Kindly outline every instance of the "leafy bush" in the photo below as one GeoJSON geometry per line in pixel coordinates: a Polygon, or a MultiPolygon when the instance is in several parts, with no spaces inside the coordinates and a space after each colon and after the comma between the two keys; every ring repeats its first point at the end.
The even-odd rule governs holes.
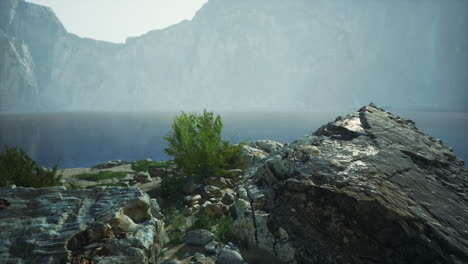
{"type": "Polygon", "coordinates": [[[197,216],[197,220],[195,221],[194,226],[199,229],[204,229],[209,231],[213,231],[213,229],[216,224],[216,220],[213,218],[204,213],[199,213],[197,216]]]}
{"type": "Polygon", "coordinates": [[[204,229],[212,232],[215,236],[215,240],[223,242],[227,242],[231,236],[231,225],[234,221],[232,217],[225,215],[220,218],[216,219],[211,217],[204,213],[199,213],[193,227],[200,229],[204,229]]]}
{"type": "Polygon", "coordinates": [[[245,144],[245,142],[235,145],[231,145],[230,146],[228,142],[223,142],[223,146],[222,153],[224,160],[224,169],[243,169],[247,167],[247,161],[244,154],[243,153],[242,148],[245,144]]]}
{"type": "Polygon", "coordinates": [[[176,117],[172,125],[172,133],[164,138],[168,142],[168,146],[165,150],[166,153],[174,157],[174,163],[188,175],[194,174],[203,177],[207,177],[219,174],[224,162],[221,154],[223,145],[221,139],[221,133],[223,124],[219,115],[215,117],[213,113],[205,111],[201,114],[192,113],[188,114],[183,111],[180,115],[176,117]]]}
{"type": "Polygon", "coordinates": [[[6,186],[12,184],[25,187],[42,187],[59,185],[62,175],[58,173],[58,167],[57,163],[52,169],[45,169],[41,167],[23,150],[17,147],[11,147],[5,146],[4,153],[0,153],[0,187],[6,186]]]}
{"type": "Polygon", "coordinates": [[[128,173],[124,172],[123,172],[103,171],[101,171],[97,173],[86,173],[78,175],[75,176],[75,178],[88,181],[98,181],[110,179],[121,179],[126,177],[128,173]]]}
{"type": "Polygon", "coordinates": [[[139,160],[132,162],[131,166],[132,170],[139,172],[143,172],[147,171],[149,167],[159,167],[157,168],[165,167],[167,163],[168,162],[162,161],[154,161],[142,160],[139,160]]]}
{"type": "Polygon", "coordinates": [[[160,183],[161,191],[161,196],[166,199],[173,201],[177,199],[180,195],[184,184],[185,184],[187,177],[183,176],[182,174],[172,173],[163,173],[161,176],[161,185],[160,183]]]}
{"type": "Polygon", "coordinates": [[[167,214],[167,219],[166,223],[168,223],[171,227],[168,231],[168,233],[169,239],[171,243],[177,244],[181,242],[184,236],[184,229],[186,226],[186,218],[177,210],[173,208],[171,208],[167,214]]]}
{"type": "Polygon", "coordinates": [[[223,124],[219,115],[215,116],[212,112],[205,111],[200,114],[183,112],[176,117],[172,125],[172,132],[164,138],[168,142],[168,146],[165,150],[166,153],[174,157],[174,162],[187,176],[195,175],[202,178],[220,175],[224,169],[238,168],[243,167],[245,163],[242,153],[242,144],[236,145],[231,145],[226,141],[222,141],[221,135],[223,124]]]}
{"type": "Polygon", "coordinates": [[[225,215],[224,216],[220,218],[217,222],[216,230],[214,232],[215,237],[217,241],[226,242],[228,242],[229,239],[231,234],[231,225],[234,221],[232,217],[225,215]]]}

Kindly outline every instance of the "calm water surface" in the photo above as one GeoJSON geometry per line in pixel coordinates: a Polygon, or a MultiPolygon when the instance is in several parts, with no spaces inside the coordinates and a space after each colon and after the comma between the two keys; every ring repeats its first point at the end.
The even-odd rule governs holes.
{"type": "MultiPolygon", "coordinates": [[[[165,143],[163,138],[170,130],[171,123],[176,113],[36,113],[34,114],[0,114],[0,145],[17,145],[23,148],[42,165],[51,166],[57,161],[62,168],[73,167],[87,167],[113,159],[130,160],[149,158],[156,160],[163,160],[169,158],[164,152],[165,143]]],[[[306,134],[310,134],[322,125],[333,120],[342,113],[257,113],[225,113],[221,114],[224,123],[223,138],[232,142],[238,142],[246,140],[270,139],[284,143],[292,141],[306,134]]],[[[468,160],[468,113],[426,112],[397,112],[400,116],[414,120],[421,131],[443,140],[445,144],[451,146],[457,155],[464,160],[468,160]]]]}

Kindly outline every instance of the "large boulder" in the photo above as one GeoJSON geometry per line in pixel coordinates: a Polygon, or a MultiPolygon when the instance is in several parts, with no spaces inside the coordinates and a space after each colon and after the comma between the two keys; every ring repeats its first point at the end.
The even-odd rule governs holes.
{"type": "Polygon", "coordinates": [[[155,263],[165,237],[162,221],[157,219],[152,215],[160,212],[155,200],[151,199],[136,188],[100,187],[76,190],[67,190],[63,187],[51,187],[49,188],[0,188],[0,196],[9,205],[0,210],[0,259],[0,263],[136,263],[155,263]]]}
{"type": "Polygon", "coordinates": [[[235,204],[237,218],[233,224],[238,238],[252,246],[265,249],[286,263],[438,263],[468,263],[468,209],[467,202],[468,172],[464,167],[464,162],[455,156],[450,149],[439,140],[419,132],[413,121],[402,119],[372,104],[355,113],[339,118],[317,130],[314,134],[306,136],[272,153],[257,165],[238,188],[235,204]]]}
{"type": "Polygon", "coordinates": [[[198,246],[203,246],[210,242],[214,239],[214,234],[204,229],[198,229],[196,230],[190,231],[186,233],[185,242],[188,244],[198,246]]]}

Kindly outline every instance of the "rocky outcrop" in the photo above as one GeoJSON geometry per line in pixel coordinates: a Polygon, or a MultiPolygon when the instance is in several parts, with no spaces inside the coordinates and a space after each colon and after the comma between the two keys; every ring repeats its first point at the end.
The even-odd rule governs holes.
{"type": "Polygon", "coordinates": [[[297,0],[293,1],[275,0],[209,0],[197,13],[191,21],[185,21],[162,30],[155,30],[141,36],[127,39],[126,43],[118,44],[83,38],[68,33],[50,9],[20,0],[2,0],[0,4],[0,27],[10,39],[10,43],[2,42],[0,50],[8,48],[14,39],[25,44],[33,60],[25,67],[21,66],[29,58],[8,54],[19,65],[12,67],[10,60],[0,60],[9,71],[0,76],[0,89],[13,103],[1,104],[3,111],[20,111],[33,105],[37,109],[58,111],[65,110],[162,110],[199,109],[206,107],[223,110],[242,109],[294,109],[335,110],[339,106],[349,107],[371,99],[397,106],[419,105],[431,107],[427,102],[438,102],[440,108],[467,109],[467,75],[459,69],[466,69],[468,39],[464,37],[468,22],[465,10],[468,6],[467,1],[414,1],[408,0],[353,3],[336,0],[297,0]],[[29,104],[20,105],[14,98],[30,100],[29,104]],[[31,97],[15,97],[16,89],[31,97]],[[26,74],[25,69],[33,70],[33,75],[26,74]],[[419,96],[423,86],[425,96],[419,96]]]}
{"type": "Polygon", "coordinates": [[[6,188],[0,189],[0,196],[6,206],[0,208],[0,263],[156,263],[157,258],[165,237],[163,223],[153,216],[159,215],[159,207],[156,201],[136,188],[96,187],[90,189],[72,190],[67,190],[63,187],[37,188],[6,188]]]}
{"type": "Polygon", "coordinates": [[[468,259],[468,197],[466,192],[468,185],[468,173],[464,166],[464,162],[455,156],[450,149],[439,140],[419,132],[413,121],[403,119],[371,104],[355,113],[342,117],[322,127],[312,134],[286,145],[265,159],[245,175],[247,179],[238,187],[235,205],[237,218],[234,225],[238,238],[251,246],[265,249],[287,263],[458,263],[466,263],[468,259]]]}

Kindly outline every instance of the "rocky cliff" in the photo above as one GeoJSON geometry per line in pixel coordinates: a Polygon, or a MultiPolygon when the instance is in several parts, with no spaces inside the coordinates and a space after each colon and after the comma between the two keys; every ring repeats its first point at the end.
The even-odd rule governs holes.
{"type": "Polygon", "coordinates": [[[1,111],[52,110],[137,110],[198,109],[205,107],[220,109],[251,109],[258,108],[331,110],[339,105],[356,106],[371,100],[397,106],[421,106],[466,109],[468,76],[462,70],[468,68],[468,39],[464,33],[468,23],[466,12],[468,5],[465,1],[417,1],[377,2],[361,1],[357,3],[323,0],[268,0],[241,1],[211,0],[199,11],[192,21],[186,21],[162,30],[156,30],[135,38],[129,38],[125,44],[117,44],[81,38],[67,32],[50,9],[19,0],[2,0],[0,4],[0,25],[2,40],[0,48],[0,73],[1,111]]]}
{"type": "Polygon", "coordinates": [[[237,218],[234,225],[238,239],[253,247],[264,248],[287,263],[451,263],[468,263],[468,198],[467,194],[468,172],[461,161],[439,140],[419,132],[413,121],[400,118],[374,105],[361,108],[358,112],[342,117],[320,128],[313,134],[279,148],[277,144],[265,142],[248,147],[249,155],[256,156],[255,165],[246,175],[246,182],[238,186],[235,205],[237,218]],[[272,148],[262,147],[267,143],[272,148]]]}
{"type": "Polygon", "coordinates": [[[0,263],[89,263],[156,263],[157,258],[164,241],[164,231],[163,222],[153,217],[159,214],[159,207],[156,201],[136,188],[96,187],[91,189],[73,190],[67,190],[63,187],[35,188],[0,188],[0,263]]]}

